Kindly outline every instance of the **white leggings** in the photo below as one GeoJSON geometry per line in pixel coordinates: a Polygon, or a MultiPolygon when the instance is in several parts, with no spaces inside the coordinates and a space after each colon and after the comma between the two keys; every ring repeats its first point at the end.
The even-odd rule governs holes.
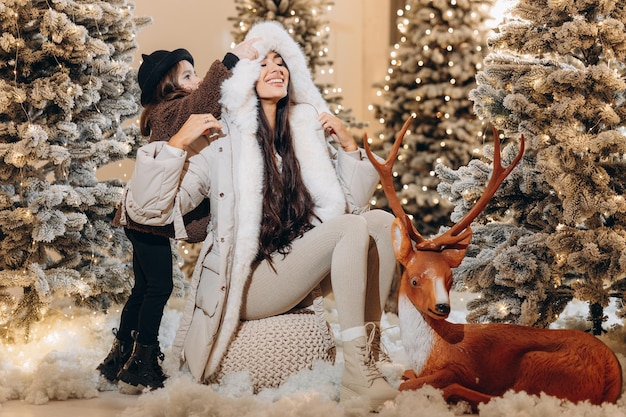
{"type": "Polygon", "coordinates": [[[267,261],[263,261],[254,269],[252,277],[245,291],[241,315],[245,319],[257,319],[284,313],[300,303],[307,303],[307,297],[315,286],[321,284],[325,295],[332,289],[338,314],[340,329],[345,330],[372,321],[379,321],[390,290],[396,263],[391,242],[390,226],[394,218],[391,214],[382,210],[372,210],[360,215],[346,214],[318,225],[293,242],[291,252],[285,257],[278,255],[273,258],[274,271],[267,261]]]}

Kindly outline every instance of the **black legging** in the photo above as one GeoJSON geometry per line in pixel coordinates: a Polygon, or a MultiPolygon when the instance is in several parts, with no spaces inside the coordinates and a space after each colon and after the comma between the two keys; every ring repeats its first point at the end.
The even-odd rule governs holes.
{"type": "Polygon", "coordinates": [[[123,341],[132,341],[131,330],[138,330],[137,342],[145,345],[156,344],[158,340],[158,333],[164,309],[173,289],[172,255],[170,242],[169,238],[150,234],[130,229],[125,229],[126,234],[133,246],[133,260],[134,286],[121,314],[120,327],[117,338],[123,341]]]}

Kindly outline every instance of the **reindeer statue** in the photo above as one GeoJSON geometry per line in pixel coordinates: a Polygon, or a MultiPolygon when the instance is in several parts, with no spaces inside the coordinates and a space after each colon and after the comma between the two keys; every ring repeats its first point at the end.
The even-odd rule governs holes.
{"type": "Polygon", "coordinates": [[[521,159],[524,151],[524,138],[522,134],[518,155],[506,169],[501,165],[500,146],[497,131],[494,127],[494,166],[492,175],[482,196],[462,219],[443,234],[432,239],[426,239],[420,235],[403,209],[395,191],[392,178],[392,169],[402,140],[413,118],[411,117],[403,126],[386,161],[380,164],[372,154],[365,135],[364,146],[369,158],[379,173],[384,191],[396,218],[392,226],[392,239],[396,258],[405,267],[399,289],[398,312],[403,344],[410,359],[411,369],[404,372],[400,390],[417,389],[427,384],[442,390],[446,401],[467,401],[476,412],[479,403],[485,403],[495,396],[502,396],[507,390],[522,391],[537,395],[542,393],[576,402],[587,400],[592,403],[615,402],[621,394],[622,382],[621,366],[613,352],[595,336],[581,331],[560,329],[543,329],[511,324],[454,324],[446,320],[450,312],[449,292],[453,281],[452,269],[460,265],[472,237],[470,224],[485,207],[500,185],[521,159]]]}

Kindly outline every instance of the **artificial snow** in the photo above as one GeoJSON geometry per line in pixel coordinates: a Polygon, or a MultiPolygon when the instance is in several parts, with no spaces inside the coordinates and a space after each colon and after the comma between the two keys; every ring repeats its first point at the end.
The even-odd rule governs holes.
{"type": "MultiPolygon", "coordinates": [[[[253,394],[251,382],[245,372],[227,376],[220,384],[204,385],[194,382],[188,372],[178,368],[178,361],[170,356],[171,346],[181,317],[182,299],[172,299],[165,312],[159,336],[162,349],[166,356],[163,366],[169,378],[162,389],[142,393],[135,405],[120,412],[119,417],[173,417],[232,416],[243,417],[290,416],[358,417],[371,415],[365,402],[359,399],[339,404],[338,398],[343,362],[340,342],[335,365],[320,361],[292,376],[280,387],[253,394]]],[[[119,389],[99,375],[95,368],[106,355],[113,341],[112,329],[119,324],[119,310],[106,315],[74,309],[70,314],[61,310],[47,314],[45,320],[32,328],[30,343],[5,343],[0,346],[0,403],[18,399],[44,407],[49,400],[85,399],[97,397],[99,392],[119,389]]],[[[621,398],[617,404],[592,405],[588,403],[575,404],[549,396],[531,396],[524,393],[507,392],[504,396],[480,405],[478,415],[482,417],[607,417],[626,416],[626,398],[621,398]]],[[[388,402],[379,413],[379,417],[423,416],[448,417],[472,413],[465,403],[450,405],[445,402],[439,390],[427,386],[419,390],[400,393],[394,402],[388,402]]],[[[382,370],[392,385],[398,386],[407,360],[402,347],[397,315],[387,313],[383,318],[383,342],[394,363],[382,370]]],[[[610,319],[604,325],[609,331],[600,337],[617,355],[624,368],[626,363],[623,324],[608,308],[606,312],[610,319]]],[[[584,328],[588,305],[574,300],[552,327],[584,328]]],[[[454,292],[453,311],[449,321],[464,322],[466,301],[471,295],[454,292]]],[[[336,321],[336,311],[329,301],[327,305],[327,316],[335,335],[339,331],[336,321]]]]}

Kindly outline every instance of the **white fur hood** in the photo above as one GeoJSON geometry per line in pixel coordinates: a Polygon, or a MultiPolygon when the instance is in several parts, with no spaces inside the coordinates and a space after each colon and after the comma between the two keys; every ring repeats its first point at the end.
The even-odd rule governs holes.
{"type": "Polygon", "coordinates": [[[271,50],[280,54],[288,66],[290,74],[290,83],[294,86],[295,96],[293,100],[297,103],[307,103],[313,105],[319,113],[329,111],[326,103],[314,82],[306,61],[306,56],[301,47],[291,37],[280,23],[273,21],[266,21],[255,24],[248,32],[246,39],[259,38],[261,39],[253,44],[259,53],[259,58],[253,61],[245,60],[240,61],[234,69],[233,76],[223,84],[222,92],[231,89],[233,83],[238,85],[238,97],[222,97],[222,104],[232,110],[242,106],[255,96],[254,85],[261,71],[261,61],[271,50]]]}

